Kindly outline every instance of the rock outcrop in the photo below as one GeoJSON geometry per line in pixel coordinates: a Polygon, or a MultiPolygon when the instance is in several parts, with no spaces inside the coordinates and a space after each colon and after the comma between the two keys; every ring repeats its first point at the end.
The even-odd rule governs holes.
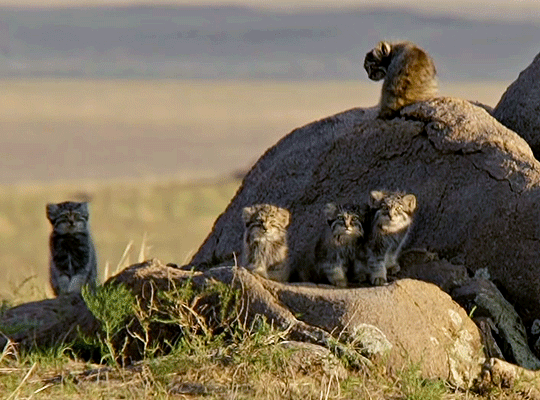
{"type": "Polygon", "coordinates": [[[292,340],[299,340],[335,349],[339,353],[347,350],[347,344],[368,358],[384,358],[389,369],[399,370],[411,362],[420,365],[424,376],[447,380],[460,387],[469,387],[479,375],[485,359],[479,330],[463,309],[445,293],[433,284],[409,279],[400,280],[383,287],[340,289],[326,285],[304,285],[282,284],[255,276],[243,268],[229,267],[214,268],[204,272],[193,273],[165,266],[156,260],[146,263],[132,266],[114,278],[115,282],[122,283],[131,288],[139,299],[150,299],[157,289],[165,290],[190,278],[198,289],[216,280],[231,285],[241,291],[242,319],[248,323],[263,315],[274,326],[284,330],[292,340]]]}
{"type": "Polygon", "coordinates": [[[22,304],[6,310],[0,317],[0,348],[4,348],[8,340],[24,348],[30,348],[37,345],[43,347],[52,346],[61,342],[69,343],[75,340],[81,331],[90,334],[96,332],[99,327],[99,322],[88,309],[81,295],[75,293],[60,296],[56,298],[22,304]]]}
{"type": "Polygon", "coordinates": [[[539,158],[540,154],[540,54],[538,54],[533,61],[508,88],[493,111],[493,116],[504,125],[516,132],[525,139],[532,149],[536,157],[539,158]]]}
{"type": "Polygon", "coordinates": [[[480,278],[470,279],[466,284],[454,289],[451,294],[453,298],[467,310],[472,315],[474,320],[483,319],[491,328],[498,337],[501,344],[504,350],[503,353],[507,355],[508,360],[528,369],[535,370],[540,370],[540,361],[532,352],[528,345],[526,332],[520,318],[512,306],[503,296],[493,283],[488,280],[480,278]]]}
{"type": "MultiPolygon", "coordinates": [[[[217,281],[238,290],[239,296],[228,312],[248,327],[263,316],[272,326],[284,331],[283,338],[324,347],[337,355],[348,358],[350,365],[363,367],[377,360],[383,360],[387,369],[398,371],[412,363],[419,366],[424,377],[444,379],[460,387],[470,387],[479,376],[485,359],[479,330],[463,309],[434,284],[404,278],[384,287],[341,289],[329,286],[282,284],[258,277],[242,268],[232,267],[214,268],[204,272],[191,272],[167,266],[155,259],[127,268],[104,285],[123,284],[134,294],[142,314],[149,310],[162,314],[157,323],[151,316],[144,332],[137,332],[140,327],[136,317],[126,320],[128,328],[116,338],[118,355],[127,362],[142,358],[145,346],[173,343],[190,328],[179,323],[168,323],[160,300],[168,297],[157,294],[172,293],[178,297],[176,290],[189,281],[191,291],[196,294],[191,305],[193,313],[205,321],[204,325],[209,328],[223,322],[224,299],[214,291],[208,291],[217,281]],[[138,338],[147,338],[144,344],[138,338]]],[[[45,300],[12,308],[0,318],[0,324],[7,339],[23,348],[42,347],[75,339],[76,334],[97,335],[98,323],[79,296],[71,296],[45,300]],[[10,333],[9,328],[18,331],[10,333]]]]}
{"type": "MultiPolygon", "coordinates": [[[[242,233],[241,208],[258,203],[272,203],[288,209],[293,217],[288,231],[291,259],[295,268],[303,268],[310,260],[311,251],[321,228],[321,211],[324,204],[330,201],[366,202],[369,191],[381,188],[398,189],[415,194],[418,200],[418,208],[408,247],[424,248],[455,264],[463,265],[471,274],[480,269],[487,269],[492,279],[516,308],[528,329],[540,314],[540,211],[540,165],[525,140],[499,123],[482,108],[465,101],[451,98],[442,98],[405,107],[401,112],[401,117],[391,120],[377,120],[373,109],[354,109],[295,130],[266,152],[248,174],[226,210],[217,220],[211,232],[190,263],[200,269],[233,259],[233,253],[240,254],[242,233]]],[[[416,270],[413,276],[423,279],[416,270]]],[[[401,276],[407,277],[406,269],[401,276]]]]}

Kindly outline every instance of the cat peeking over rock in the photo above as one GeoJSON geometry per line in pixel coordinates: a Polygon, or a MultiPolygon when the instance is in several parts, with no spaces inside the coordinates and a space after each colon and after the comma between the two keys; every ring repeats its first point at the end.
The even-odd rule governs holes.
{"type": "Polygon", "coordinates": [[[83,285],[88,285],[95,288],[97,276],[97,263],[96,254],[89,228],[89,211],[87,203],[72,202],[71,201],[55,204],[46,204],[46,215],[52,226],[52,230],[49,243],[50,247],[50,282],[55,295],[80,292],[83,285]]]}
{"type": "Polygon", "coordinates": [[[364,66],[370,80],[378,81],[384,79],[381,92],[379,118],[390,119],[398,115],[401,108],[419,101],[425,101],[437,96],[438,88],[435,64],[428,53],[413,43],[405,41],[401,42],[393,42],[381,41],[365,55],[364,66]]]}

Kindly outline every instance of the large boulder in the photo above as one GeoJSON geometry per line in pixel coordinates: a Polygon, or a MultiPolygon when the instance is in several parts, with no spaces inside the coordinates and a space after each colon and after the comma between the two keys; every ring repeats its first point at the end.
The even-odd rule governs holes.
{"type": "Polygon", "coordinates": [[[536,157],[539,158],[540,151],[540,55],[539,53],[530,65],[520,73],[518,78],[508,88],[493,111],[493,116],[504,125],[516,132],[526,140],[531,147],[536,157]]]}
{"type": "MultiPolygon", "coordinates": [[[[383,287],[340,289],[326,285],[305,285],[283,284],[264,279],[252,274],[243,268],[229,267],[213,268],[203,272],[192,272],[165,266],[156,259],[148,262],[129,267],[111,280],[131,288],[141,304],[155,298],[157,290],[166,291],[179,286],[188,279],[197,290],[218,281],[230,285],[242,292],[238,305],[241,312],[239,320],[250,323],[263,316],[275,327],[283,330],[290,339],[325,346],[349,358],[348,349],[358,352],[368,359],[382,359],[388,369],[398,371],[413,364],[419,366],[424,377],[444,379],[460,387],[468,387],[479,377],[484,359],[480,332],[465,310],[452,300],[450,296],[433,284],[410,279],[403,279],[383,287]]],[[[214,307],[220,303],[220,298],[210,297],[193,305],[193,310],[207,316],[215,315],[214,307]]]]}
{"type": "Polygon", "coordinates": [[[366,202],[370,190],[382,188],[412,192],[418,197],[418,208],[408,247],[423,248],[457,264],[463,265],[471,272],[485,268],[509,301],[515,306],[528,328],[540,314],[540,217],[538,207],[540,200],[540,165],[525,140],[502,125],[483,109],[466,101],[449,98],[441,98],[430,101],[418,103],[402,109],[400,119],[380,120],[373,109],[353,109],[295,130],[266,152],[247,175],[237,193],[225,211],[217,220],[212,231],[190,263],[201,269],[232,259],[241,252],[243,227],[241,217],[241,208],[258,203],[272,203],[288,209],[293,217],[288,231],[291,260],[295,268],[302,268],[311,261],[313,247],[322,228],[321,211],[324,204],[330,201],[366,202]]]}

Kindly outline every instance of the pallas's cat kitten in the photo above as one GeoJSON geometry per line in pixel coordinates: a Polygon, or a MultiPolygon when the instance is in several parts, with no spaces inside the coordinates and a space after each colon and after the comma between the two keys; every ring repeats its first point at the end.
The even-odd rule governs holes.
{"type": "Polygon", "coordinates": [[[322,280],[326,279],[331,284],[341,287],[346,287],[348,283],[348,276],[354,271],[361,268],[355,266],[355,264],[364,262],[365,255],[363,253],[364,229],[363,224],[365,217],[366,211],[365,207],[353,204],[343,204],[327,203],[323,211],[326,223],[315,248],[315,259],[317,274],[322,280]]]}
{"type": "Polygon", "coordinates": [[[290,274],[290,267],[288,257],[287,230],[290,220],[290,214],[288,210],[269,204],[259,204],[248,207],[244,207],[242,215],[245,227],[243,241],[242,266],[253,272],[265,278],[280,282],[287,282],[290,274]]]}
{"type": "Polygon", "coordinates": [[[371,209],[370,228],[366,245],[367,261],[367,271],[372,285],[380,286],[387,282],[387,273],[394,274],[400,270],[398,258],[402,248],[405,243],[413,221],[413,216],[417,206],[416,195],[397,192],[375,190],[370,193],[370,205],[371,209]]]}
{"type": "Polygon", "coordinates": [[[50,236],[50,281],[55,295],[76,292],[80,292],[83,285],[95,286],[97,277],[97,263],[96,254],[89,228],[89,211],[87,203],[72,202],[68,201],[56,204],[47,204],[46,209],[47,217],[51,224],[53,229],[50,236]]]}

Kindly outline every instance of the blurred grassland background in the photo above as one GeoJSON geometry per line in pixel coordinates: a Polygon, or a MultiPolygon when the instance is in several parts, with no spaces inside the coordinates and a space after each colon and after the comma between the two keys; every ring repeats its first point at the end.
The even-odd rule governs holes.
{"type": "MultiPolygon", "coordinates": [[[[0,270],[0,299],[15,303],[52,296],[48,281],[48,238],[50,226],[45,216],[45,203],[69,200],[91,200],[91,226],[98,253],[101,279],[108,267],[109,275],[119,267],[135,262],[143,245],[145,255],[181,265],[187,263],[209,232],[216,217],[223,211],[241,183],[237,171],[245,171],[264,151],[293,129],[318,119],[358,106],[372,106],[377,102],[380,86],[369,82],[330,81],[326,82],[227,81],[115,80],[15,80],[0,81],[0,130],[4,138],[0,151],[0,270]],[[127,259],[121,256],[131,243],[127,259]]],[[[441,94],[473,99],[494,106],[510,82],[441,84],[441,94]]]]}
{"type": "Polygon", "coordinates": [[[158,257],[166,262],[186,263],[210,229],[216,216],[222,211],[238,187],[238,181],[232,178],[226,180],[185,184],[172,180],[135,182],[131,181],[66,183],[62,184],[11,186],[0,188],[0,261],[3,268],[1,274],[0,298],[9,301],[37,299],[52,295],[48,283],[48,235],[51,227],[45,217],[45,203],[68,199],[85,200],[91,197],[91,226],[97,250],[101,277],[107,269],[110,275],[118,269],[137,261],[142,246],[145,255],[158,257]],[[129,251],[123,259],[123,252],[129,251]]]}

